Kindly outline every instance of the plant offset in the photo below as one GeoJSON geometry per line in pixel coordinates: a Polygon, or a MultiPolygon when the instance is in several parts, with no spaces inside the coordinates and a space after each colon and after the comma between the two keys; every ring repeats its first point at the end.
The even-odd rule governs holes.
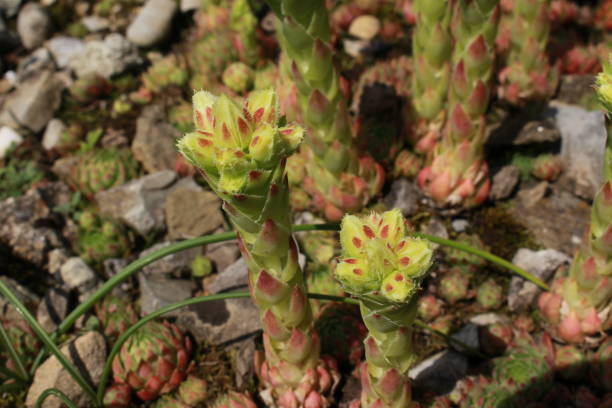
{"type": "Polygon", "coordinates": [[[607,137],[612,111],[612,1],[555,0],[173,0],[35,1],[0,4],[5,23],[0,113],[0,407],[222,408],[612,407],[612,143],[607,137]]]}

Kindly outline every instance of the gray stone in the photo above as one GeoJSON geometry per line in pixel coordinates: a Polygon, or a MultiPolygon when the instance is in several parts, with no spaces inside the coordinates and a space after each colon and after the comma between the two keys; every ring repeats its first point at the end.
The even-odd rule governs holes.
{"type": "Polygon", "coordinates": [[[534,207],[545,197],[549,190],[549,184],[545,181],[543,181],[532,187],[520,190],[518,194],[518,198],[519,200],[525,208],[530,208],[534,207]]]}
{"type": "Polygon", "coordinates": [[[70,293],[60,288],[51,288],[45,295],[42,301],[39,303],[37,311],[36,318],[43,328],[48,333],[53,333],[68,314],[70,301],[70,293]]]}
{"type": "Polygon", "coordinates": [[[35,76],[39,71],[46,70],[52,71],[56,69],[56,66],[49,51],[45,48],[39,48],[19,61],[17,69],[17,79],[18,83],[24,82],[29,78],[35,76]]]}
{"type": "Polygon", "coordinates": [[[238,246],[235,242],[218,242],[220,243],[211,244],[206,246],[206,255],[214,264],[218,273],[226,270],[231,265],[239,258],[240,254],[238,246]]]}
{"type": "Polygon", "coordinates": [[[203,3],[199,0],[181,0],[180,5],[180,11],[184,13],[187,12],[200,9],[203,3]]]}
{"type": "MultiPolygon", "coordinates": [[[[559,267],[572,261],[567,255],[554,249],[550,249],[535,251],[521,247],[513,258],[512,263],[521,268],[545,282],[552,277],[559,267]]],[[[508,303],[510,311],[516,311],[523,310],[530,306],[536,298],[540,290],[534,283],[527,281],[521,277],[514,276],[511,281],[508,296],[508,303]]]]}
{"type": "Polygon", "coordinates": [[[138,53],[137,48],[119,33],[113,33],[106,36],[104,40],[96,40],[88,42],[84,49],[70,58],[68,65],[75,72],[78,77],[82,77],[92,74],[98,74],[106,78],[119,74],[131,67],[141,64],[142,60],[138,53]]]}
{"type": "Polygon", "coordinates": [[[141,47],[149,47],[155,45],[166,37],[169,31],[173,18],[177,11],[177,2],[172,0],[148,0],[127,29],[127,38],[135,44],[141,47]]]}
{"type": "Polygon", "coordinates": [[[105,18],[95,15],[91,15],[93,16],[88,16],[84,17],[81,21],[88,31],[94,33],[103,31],[108,29],[110,25],[109,20],[105,18]]]}
{"type": "Polygon", "coordinates": [[[452,229],[456,232],[464,232],[470,226],[469,221],[468,221],[464,219],[456,219],[451,222],[452,229]]]}
{"type": "Polygon", "coordinates": [[[490,195],[491,200],[501,200],[510,197],[520,180],[520,171],[515,165],[507,165],[502,168],[494,175],[490,195]]]}
{"type": "Polygon", "coordinates": [[[69,63],[72,58],[85,50],[85,43],[79,39],[67,36],[59,36],[51,39],[47,42],[47,47],[52,55],[56,63],[59,68],[65,68],[69,63]]]}
{"type": "Polygon", "coordinates": [[[49,121],[45,130],[42,140],[42,145],[45,150],[51,150],[59,146],[61,143],[62,136],[66,128],[65,124],[59,119],[54,118],[49,121]]]}
{"type": "Polygon", "coordinates": [[[120,220],[144,236],[154,231],[163,230],[165,225],[164,208],[165,202],[169,194],[175,189],[181,187],[189,188],[198,191],[202,190],[192,179],[184,178],[179,180],[175,172],[166,170],[148,175],[113,188],[96,194],[95,199],[102,213],[116,219],[120,220]]]}
{"type": "Polygon", "coordinates": [[[47,38],[50,33],[51,27],[51,20],[46,8],[35,2],[30,2],[21,8],[17,20],[17,31],[21,39],[23,46],[27,49],[32,49],[41,45],[47,38]]]}
{"type": "Polygon", "coordinates": [[[149,173],[165,170],[174,170],[176,159],[178,153],[175,146],[177,138],[180,137],[180,132],[173,126],[165,121],[165,116],[163,110],[160,106],[151,106],[144,109],[142,114],[137,121],[137,126],[136,135],[132,144],[131,148],[135,158],[142,163],[145,170],[149,173]]]}
{"type": "Polygon", "coordinates": [[[0,240],[10,247],[14,254],[42,268],[46,265],[48,252],[56,248],[64,248],[64,240],[59,229],[61,222],[60,215],[52,211],[54,207],[68,203],[72,195],[71,189],[62,182],[51,182],[37,188],[33,188],[20,197],[13,197],[0,202],[0,240]]]}
{"type": "MultiPolygon", "coordinates": [[[[138,277],[141,294],[140,299],[141,315],[145,316],[163,307],[192,297],[197,290],[197,286],[193,281],[184,279],[174,279],[163,276],[157,275],[152,276],[140,273],[138,277]]],[[[172,317],[181,315],[181,309],[166,313],[165,316],[172,317]]]]}
{"type": "MultiPolygon", "coordinates": [[[[479,349],[480,345],[477,325],[472,323],[468,323],[455,333],[452,336],[452,338],[461,342],[471,348],[477,350],[479,349]]],[[[450,342],[451,347],[459,352],[465,353],[469,353],[469,350],[467,350],[459,344],[452,342],[450,342]]]]}
{"type": "MultiPolygon", "coordinates": [[[[186,250],[180,251],[162,258],[146,266],[142,269],[142,273],[151,276],[167,276],[171,275],[175,277],[190,276],[190,266],[197,255],[201,253],[201,248],[196,247],[186,250]]],[[[141,253],[139,258],[142,258],[156,251],[173,244],[173,242],[162,242],[151,247],[141,253]]]]}
{"type": "Polygon", "coordinates": [[[583,198],[592,199],[602,184],[603,153],[605,149],[606,137],[605,117],[601,111],[587,111],[580,107],[555,103],[550,106],[562,137],[561,154],[566,174],[575,184],[573,192],[583,198]]]}
{"type": "Polygon", "coordinates": [[[79,257],[71,257],[60,267],[60,276],[62,280],[67,286],[68,288],[77,290],[81,293],[85,293],[94,288],[99,281],[99,279],[95,272],[79,257]]]}
{"type": "MultiPolygon", "coordinates": [[[[88,408],[93,406],[91,399],[81,386],[77,384],[54,356],[49,358],[36,370],[32,384],[29,389],[26,400],[26,406],[30,408],[34,407],[37,399],[41,393],[50,388],[56,388],[61,391],[80,408],[88,408]]],[[[61,348],[62,353],[74,364],[81,374],[91,384],[96,387],[100,381],[107,354],[105,339],[100,333],[91,331],[85,334],[61,348]]],[[[58,398],[51,396],[42,404],[42,408],[60,408],[64,405],[58,398]]]]}
{"type": "Polygon", "coordinates": [[[364,40],[355,40],[347,38],[343,40],[343,48],[346,53],[350,56],[354,58],[360,58],[367,48],[368,48],[369,42],[364,40]]]}
{"type": "Polygon", "coordinates": [[[553,143],[559,141],[561,137],[560,132],[555,127],[551,120],[542,120],[540,121],[531,121],[526,123],[522,128],[515,139],[512,142],[513,145],[519,146],[542,143],[553,143]]]}
{"type": "Polygon", "coordinates": [[[237,350],[234,354],[233,360],[235,369],[234,378],[235,376],[236,386],[238,389],[242,389],[251,382],[254,374],[254,356],[256,351],[255,340],[252,336],[248,339],[241,342],[236,346],[237,350]]]}
{"type": "Polygon", "coordinates": [[[171,239],[189,239],[208,234],[223,226],[224,218],[221,209],[221,201],[214,193],[205,191],[195,191],[185,188],[178,188],[173,191],[166,200],[165,209],[166,222],[168,229],[168,234],[171,239]]]}
{"type": "MultiPolygon", "coordinates": [[[[241,299],[232,299],[196,304],[182,309],[177,321],[178,325],[190,331],[198,341],[209,342],[215,344],[230,342],[241,340],[261,330],[261,324],[257,307],[247,298],[241,299]]],[[[206,290],[211,294],[223,292],[240,291],[248,291],[247,274],[247,268],[244,260],[240,259],[220,274],[206,290]]]]}
{"type": "Polygon", "coordinates": [[[388,209],[397,208],[401,211],[404,216],[409,216],[413,215],[418,211],[421,194],[419,189],[414,182],[412,182],[404,178],[401,178],[394,181],[391,186],[389,193],[385,196],[384,200],[385,204],[388,209]]]}
{"type": "MultiPolygon", "coordinates": [[[[5,276],[0,276],[0,279],[23,304],[30,310],[34,310],[40,301],[39,297],[32,291],[28,288],[20,284],[15,280],[5,276]]],[[[23,317],[11,303],[0,294],[0,316],[5,319],[9,320],[16,319],[22,319],[23,317]]]]}
{"type": "MultiPolygon", "coordinates": [[[[431,217],[429,221],[424,225],[424,232],[426,233],[440,238],[447,239],[449,238],[448,232],[442,221],[440,219],[435,217],[431,217]]],[[[432,243],[433,248],[436,249],[441,245],[432,243]]]]}
{"type": "Polygon", "coordinates": [[[4,11],[4,13],[6,17],[11,18],[15,16],[19,10],[19,7],[21,3],[21,0],[0,0],[0,10],[4,11]]]}
{"type": "Polygon", "coordinates": [[[0,158],[4,158],[8,150],[14,146],[16,147],[20,145],[24,140],[22,136],[17,132],[11,128],[7,126],[3,126],[0,130],[0,158]]]}
{"type": "Polygon", "coordinates": [[[548,195],[531,207],[525,206],[522,200],[518,199],[512,201],[513,205],[509,206],[509,211],[515,220],[526,227],[537,243],[546,248],[552,248],[572,255],[577,248],[575,237],[582,236],[590,217],[590,206],[570,192],[562,190],[556,186],[552,186],[548,195]]]}
{"type": "Polygon", "coordinates": [[[450,350],[446,350],[432,356],[420,363],[409,371],[409,377],[414,380],[415,385],[426,389],[438,395],[447,394],[453,389],[457,381],[466,376],[469,365],[468,360],[463,354],[450,350]]]}
{"type": "Polygon", "coordinates": [[[57,75],[50,71],[45,70],[38,73],[24,82],[3,101],[2,107],[0,113],[0,124],[9,126],[15,129],[23,128],[37,134],[46,126],[61,102],[61,93],[65,86],[64,82],[57,75]]]}

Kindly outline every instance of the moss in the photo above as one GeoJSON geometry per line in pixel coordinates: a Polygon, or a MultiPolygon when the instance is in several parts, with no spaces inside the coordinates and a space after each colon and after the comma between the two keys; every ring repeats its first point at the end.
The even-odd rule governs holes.
{"type": "Polygon", "coordinates": [[[83,38],[87,35],[89,31],[88,30],[84,24],[80,22],[74,22],[67,26],[66,31],[69,35],[78,38],[83,38]]]}
{"type": "Polygon", "coordinates": [[[517,222],[510,214],[507,209],[509,204],[499,204],[494,207],[487,207],[479,209],[472,214],[471,223],[473,229],[479,236],[489,246],[492,253],[505,259],[510,260],[519,248],[526,248],[537,249],[538,247],[533,238],[529,233],[525,226],[517,222]]]}
{"type": "Polygon", "coordinates": [[[517,167],[520,173],[521,180],[525,181],[530,179],[535,157],[519,152],[517,152],[512,155],[511,164],[517,167]]]}

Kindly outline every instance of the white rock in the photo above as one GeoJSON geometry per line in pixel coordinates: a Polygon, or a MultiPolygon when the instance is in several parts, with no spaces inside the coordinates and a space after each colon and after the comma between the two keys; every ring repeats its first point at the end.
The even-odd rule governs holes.
{"type": "Polygon", "coordinates": [[[3,126],[5,127],[0,128],[0,158],[4,158],[8,149],[14,144],[19,146],[24,140],[22,136],[14,130],[7,126],[3,126]]]}
{"type": "Polygon", "coordinates": [[[349,34],[355,37],[363,40],[368,41],[375,37],[379,32],[381,28],[381,24],[378,18],[374,16],[370,15],[363,15],[354,19],[349,28],[349,34]]]}
{"type": "Polygon", "coordinates": [[[98,278],[94,271],[79,257],[71,257],[60,267],[60,275],[64,283],[71,289],[78,289],[79,292],[85,292],[93,288],[98,281],[98,278]]]}
{"type": "Polygon", "coordinates": [[[202,2],[201,0],[181,0],[180,5],[180,11],[184,13],[185,12],[191,11],[193,10],[197,10],[201,8],[202,2]]]}
{"type": "Polygon", "coordinates": [[[65,124],[61,120],[57,119],[53,119],[49,121],[49,122],[45,130],[42,141],[42,145],[46,150],[50,150],[58,146],[60,143],[62,135],[66,128],[65,124]]]}
{"type": "Polygon", "coordinates": [[[23,46],[28,49],[32,49],[42,45],[50,33],[51,25],[51,20],[45,8],[37,3],[27,3],[20,11],[17,20],[17,31],[21,39],[23,46]]]}
{"type": "Polygon", "coordinates": [[[47,46],[59,68],[63,68],[67,66],[71,58],[81,52],[85,49],[85,43],[81,40],[76,38],[65,36],[60,36],[53,38],[47,42],[47,46]]]}
{"type": "Polygon", "coordinates": [[[128,28],[126,34],[128,39],[135,44],[141,47],[149,47],[163,40],[168,33],[174,16],[177,10],[177,5],[175,1],[171,0],[148,0],[128,28]]]}
{"type": "Polygon", "coordinates": [[[83,25],[92,33],[103,31],[109,28],[110,25],[109,20],[98,16],[95,15],[91,16],[83,17],[82,21],[83,25]]]}
{"type": "Polygon", "coordinates": [[[92,74],[98,74],[107,78],[123,72],[128,68],[139,64],[143,61],[138,54],[137,48],[119,33],[111,33],[102,41],[97,40],[88,42],[83,50],[70,58],[68,65],[75,72],[78,77],[82,77],[92,74]]]}

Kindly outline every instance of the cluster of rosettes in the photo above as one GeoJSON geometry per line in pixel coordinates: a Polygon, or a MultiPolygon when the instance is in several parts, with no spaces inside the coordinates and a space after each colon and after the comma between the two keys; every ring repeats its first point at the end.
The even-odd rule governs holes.
{"type": "Polygon", "coordinates": [[[302,128],[296,125],[278,126],[279,112],[276,94],[271,90],[254,91],[240,106],[224,95],[217,97],[206,91],[197,92],[193,97],[195,131],[184,136],[178,143],[178,147],[191,163],[205,172],[210,182],[220,190],[229,193],[244,193],[257,188],[260,182],[264,185],[281,159],[286,157],[294,151],[302,140],[304,132],[302,128]]]}
{"type": "Polygon", "coordinates": [[[600,101],[605,108],[608,112],[612,112],[612,55],[610,55],[608,62],[609,63],[603,64],[603,71],[597,77],[597,93],[600,101]]]}
{"type": "Polygon", "coordinates": [[[380,214],[374,213],[362,218],[350,215],[343,217],[340,238],[343,250],[343,258],[336,267],[335,275],[347,292],[359,296],[369,295],[382,298],[392,302],[401,303],[406,301],[417,291],[419,282],[431,265],[433,251],[428,241],[406,236],[407,231],[405,221],[400,211],[396,209],[380,214]]]}

